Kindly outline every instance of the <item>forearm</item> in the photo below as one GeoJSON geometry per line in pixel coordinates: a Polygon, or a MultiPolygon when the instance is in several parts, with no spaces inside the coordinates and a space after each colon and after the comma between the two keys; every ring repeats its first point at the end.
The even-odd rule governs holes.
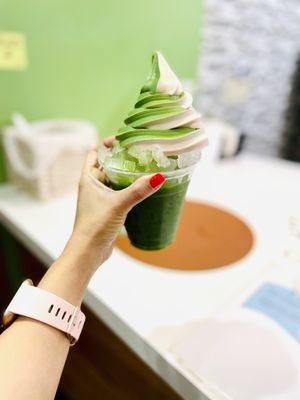
{"type": "MultiPolygon", "coordinates": [[[[69,340],[64,333],[50,326],[25,317],[20,317],[0,336],[0,378],[1,382],[0,389],[0,398],[17,400],[54,399],[57,388],[70,346],[69,340]]],[[[40,287],[61,297],[74,305],[80,306],[87,285],[94,271],[89,260],[90,255],[86,250],[86,244],[77,238],[72,237],[71,242],[66,247],[63,253],[59,258],[49,269],[40,283],[40,287]]]]}
{"type": "Polygon", "coordinates": [[[65,363],[69,348],[69,341],[67,337],[54,328],[39,322],[22,317],[20,317],[1,335],[0,346],[0,351],[1,355],[0,368],[1,383],[0,390],[0,398],[4,400],[32,400],[49,399],[53,400],[55,395],[63,367],[65,363]]]}

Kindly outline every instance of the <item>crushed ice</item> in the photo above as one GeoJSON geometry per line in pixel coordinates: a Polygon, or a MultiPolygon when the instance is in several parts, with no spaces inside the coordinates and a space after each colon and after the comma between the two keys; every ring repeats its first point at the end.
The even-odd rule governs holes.
{"type": "Polygon", "coordinates": [[[152,150],[153,157],[156,162],[158,167],[161,168],[167,168],[170,166],[170,162],[169,159],[163,152],[159,146],[154,146],[153,145],[152,150]]]}
{"type": "Polygon", "coordinates": [[[128,150],[128,154],[138,160],[139,165],[144,166],[149,165],[153,160],[153,155],[151,149],[145,149],[141,150],[137,147],[133,145],[128,150]]]}
{"type": "Polygon", "coordinates": [[[199,161],[201,157],[201,151],[197,150],[198,151],[193,151],[185,153],[178,155],[177,163],[179,168],[182,168],[187,167],[193,165],[199,161]]]}
{"type": "Polygon", "coordinates": [[[201,156],[201,152],[199,150],[181,154],[177,156],[166,156],[162,150],[158,145],[153,145],[147,149],[141,149],[137,146],[133,145],[128,150],[121,147],[118,141],[115,141],[114,146],[110,149],[103,145],[100,145],[98,153],[98,159],[100,166],[103,166],[132,171],[146,171],[155,170],[155,167],[160,168],[164,171],[170,171],[191,166],[198,162],[201,156]]]}

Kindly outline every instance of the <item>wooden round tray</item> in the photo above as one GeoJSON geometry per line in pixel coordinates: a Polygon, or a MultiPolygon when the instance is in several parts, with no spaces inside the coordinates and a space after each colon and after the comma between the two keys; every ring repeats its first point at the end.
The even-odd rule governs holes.
{"type": "Polygon", "coordinates": [[[146,251],[140,250],[132,246],[126,236],[122,235],[117,239],[117,247],[132,257],[138,260],[153,266],[177,270],[202,270],[222,267],[233,263],[244,257],[252,248],[254,241],[253,235],[249,227],[241,219],[227,211],[205,204],[193,202],[186,202],[184,208],[177,236],[176,242],[165,249],[156,251],[146,251]]]}

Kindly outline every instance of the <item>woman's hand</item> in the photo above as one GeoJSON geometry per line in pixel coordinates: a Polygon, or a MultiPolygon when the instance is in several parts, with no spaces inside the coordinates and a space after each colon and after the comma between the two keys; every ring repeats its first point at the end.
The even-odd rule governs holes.
{"type": "MultiPolygon", "coordinates": [[[[97,268],[110,256],[114,242],[125,220],[128,211],[135,205],[152,194],[161,187],[165,178],[159,174],[142,177],[125,189],[118,191],[114,191],[105,185],[105,173],[99,169],[96,150],[91,150],[87,156],[80,180],[76,216],[72,234],[62,253],[41,281],[39,287],[61,296],[74,304],[79,304],[90,280],[97,268]]],[[[110,137],[103,142],[108,148],[112,145],[114,137],[110,137]]]]}
{"type": "MultiPolygon", "coordinates": [[[[158,174],[150,176],[145,176],[139,179],[127,188],[119,191],[115,191],[105,186],[105,173],[99,169],[97,159],[97,151],[93,150],[88,153],[83,170],[79,186],[79,191],[76,216],[73,233],[68,246],[71,244],[73,248],[79,248],[88,253],[89,266],[94,270],[111,255],[113,244],[120,230],[123,225],[127,214],[133,206],[152,194],[162,186],[164,179],[162,175],[158,174]]],[[[103,142],[107,147],[111,147],[114,137],[110,137],[103,142]]]]}

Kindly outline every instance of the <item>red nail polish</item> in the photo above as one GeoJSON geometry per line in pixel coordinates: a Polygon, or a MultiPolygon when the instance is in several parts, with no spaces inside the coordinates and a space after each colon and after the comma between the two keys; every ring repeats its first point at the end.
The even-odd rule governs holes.
{"type": "Polygon", "coordinates": [[[154,189],[161,185],[165,180],[165,179],[163,175],[159,173],[156,174],[150,178],[149,182],[152,188],[154,188],[154,189]]]}

